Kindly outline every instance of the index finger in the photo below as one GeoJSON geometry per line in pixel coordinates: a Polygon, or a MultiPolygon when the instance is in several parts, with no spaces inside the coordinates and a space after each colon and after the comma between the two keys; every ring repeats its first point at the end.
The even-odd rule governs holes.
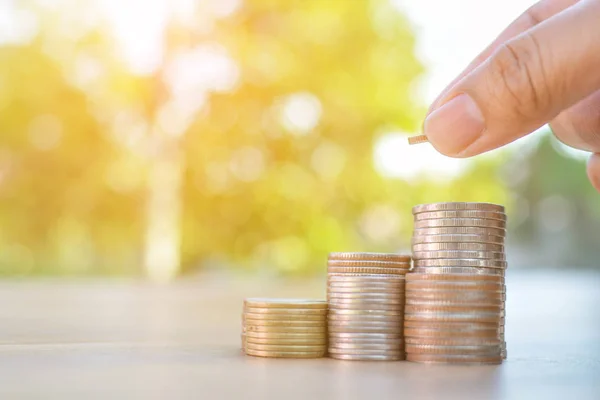
{"type": "Polygon", "coordinates": [[[439,102],[453,86],[492,55],[498,47],[508,40],[524,32],[575,4],[580,0],[542,0],[532,6],[521,15],[512,23],[482,52],[473,60],[461,74],[450,83],[434,101],[427,112],[428,115],[440,105],[439,102]]]}

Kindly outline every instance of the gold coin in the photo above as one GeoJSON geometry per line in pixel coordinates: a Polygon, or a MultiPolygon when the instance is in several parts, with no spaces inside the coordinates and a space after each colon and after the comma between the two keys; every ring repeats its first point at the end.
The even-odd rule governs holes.
{"type": "Polygon", "coordinates": [[[372,284],[388,284],[393,285],[397,284],[402,285],[405,281],[405,274],[400,275],[396,274],[371,274],[367,275],[363,274],[334,274],[328,273],[327,280],[328,284],[365,284],[363,285],[372,284]]]}
{"type": "Polygon", "coordinates": [[[406,361],[425,363],[438,364],[462,364],[485,365],[494,365],[503,363],[501,357],[497,356],[462,355],[452,355],[430,354],[420,354],[406,353],[406,361]]]}
{"type": "Polygon", "coordinates": [[[272,298],[248,298],[244,300],[244,304],[246,307],[257,308],[265,308],[302,309],[327,309],[327,302],[324,300],[300,299],[272,298]]]}
{"type": "Polygon", "coordinates": [[[426,243],[416,244],[412,245],[413,252],[442,251],[450,250],[473,251],[483,251],[500,252],[504,252],[505,250],[504,246],[500,244],[480,243],[472,243],[455,242],[451,243],[426,243]]]}
{"type": "Polygon", "coordinates": [[[251,313],[256,314],[271,314],[275,316],[285,316],[283,317],[292,316],[302,318],[305,316],[315,316],[317,319],[319,315],[326,315],[328,309],[294,309],[272,308],[265,308],[245,307],[243,311],[247,314],[251,313]]]}
{"type": "Polygon", "coordinates": [[[501,260],[504,261],[505,259],[505,252],[481,251],[470,251],[452,250],[447,251],[417,251],[413,252],[415,259],[441,259],[472,258],[501,260]]]}
{"type": "Polygon", "coordinates": [[[414,229],[445,227],[484,227],[499,228],[506,229],[506,222],[504,221],[488,219],[466,218],[446,218],[444,219],[434,219],[415,221],[414,224],[414,229]]]}
{"type": "Polygon", "coordinates": [[[263,344],[251,343],[247,337],[246,344],[246,350],[264,351],[289,352],[315,352],[324,351],[327,349],[327,345],[289,345],[263,344]]]}
{"type": "Polygon", "coordinates": [[[423,220],[436,219],[459,218],[466,218],[489,219],[504,221],[507,219],[505,212],[486,211],[474,210],[449,210],[447,211],[436,211],[424,212],[416,214],[414,216],[415,221],[423,220]]]}
{"type": "Polygon", "coordinates": [[[434,227],[432,228],[423,228],[413,230],[413,237],[426,237],[432,235],[489,235],[499,237],[506,237],[506,231],[504,228],[482,227],[434,227]]]}
{"type": "Polygon", "coordinates": [[[410,255],[403,254],[389,253],[380,253],[358,252],[333,252],[329,253],[328,260],[360,260],[387,261],[406,262],[410,262],[411,258],[410,255]]]}
{"type": "Polygon", "coordinates": [[[431,203],[414,206],[412,210],[413,214],[418,214],[424,212],[444,211],[467,210],[475,210],[497,212],[504,213],[505,209],[504,206],[491,203],[465,202],[444,202],[440,203],[431,203]]]}
{"type": "Polygon", "coordinates": [[[429,141],[426,135],[420,134],[422,135],[419,135],[408,137],[408,144],[411,145],[415,145],[429,142],[429,141]]]}
{"type": "Polygon", "coordinates": [[[320,358],[326,356],[326,351],[304,352],[275,351],[260,351],[252,349],[246,349],[246,354],[251,356],[273,358],[320,358]]]}

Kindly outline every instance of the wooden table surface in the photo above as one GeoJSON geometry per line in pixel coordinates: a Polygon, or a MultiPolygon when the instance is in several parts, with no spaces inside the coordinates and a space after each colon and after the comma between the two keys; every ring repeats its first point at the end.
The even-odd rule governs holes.
{"type": "Polygon", "coordinates": [[[508,271],[507,327],[508,359],[503,365],[475,367],[421,365],[407,362],[345,362],[328,359],[306,360],[281,360],[246,357],[239,352],[241,300],[247,296],[324,297],[324,279],[309,281],[272,281],[212,275],[192,278],[164,286],[128,281],[0,281],[0,399],[354,399],[365,398],[387,399],[600,399],[600,275],[580,272],[540,270],[533,272],[508,271]]]}

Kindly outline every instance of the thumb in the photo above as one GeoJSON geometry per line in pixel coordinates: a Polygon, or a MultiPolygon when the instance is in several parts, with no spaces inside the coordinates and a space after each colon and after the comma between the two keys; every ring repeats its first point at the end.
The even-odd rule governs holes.
{"type": "Polygon", "coordinates": [[[439,105],[425,120],[424,133],[435,148],[446,155],[458,157],[469,157],[504,145],[535,130],[552,119],[562,111],[600,88],[600,0],[595,0],[582,1],[501,45],[489,58],[463,78],[445,94],[439,105]]]}

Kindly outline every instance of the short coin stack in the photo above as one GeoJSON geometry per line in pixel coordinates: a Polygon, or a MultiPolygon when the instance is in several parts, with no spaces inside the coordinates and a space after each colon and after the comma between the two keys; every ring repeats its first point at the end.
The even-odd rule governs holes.
{"type": "Polygon", "coordinates": [[[262,357],[293,358],[315,358],[325,356],[327,351],[327,301],[295,299],[249,298],[244,300],[242,343],[242,348],[247,355],[262,357]]]}
{"type": "Polygon", "coordinates": [[[506,215],[502,206],[485,203],[437,203],[417,206],[413,208],[415,223],[412,245],[414,264],[414,269],[406,278],[405,337],[407,360],[412,361],[436,363],[471,363],[498,364],[506,357],[506,346],[504,341],[505,287],[504,273],[507,266],[504,246],[506,222],[506,215]]]}
{"type": "Polygon", "coordinates": [[[409,271],[411,258],[407,255],[372,253],[330,253],[328,260],[328,278],[327,297],[329,305],[328,324],[329,345],[328,350],[330,358],[348,360],[401,360],[405,358],[403,335],[405,274],[409,271]]]}

